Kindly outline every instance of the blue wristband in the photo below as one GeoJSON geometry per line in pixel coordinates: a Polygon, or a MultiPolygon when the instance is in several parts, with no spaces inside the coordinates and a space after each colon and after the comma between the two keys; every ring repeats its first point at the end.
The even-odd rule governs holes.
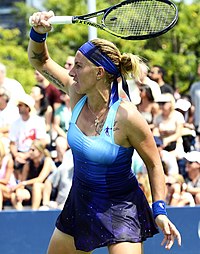
{"type": "Polygon", "coordinates": [[[167,215],[166,206],[165,202],[163,200],[159,200],[155,202],[152,204],[152,209],[154,218],[156,218],[158,215],[162,214],[163,215],[167,215]]]}
{"type": "Polygon", "coordinates": [[[30,33],[30,38],[34,41],[40,43],[44,42],[45,41],[47,37],[47,33],[41,34],[36,32],[32,26],[30,33]]]}

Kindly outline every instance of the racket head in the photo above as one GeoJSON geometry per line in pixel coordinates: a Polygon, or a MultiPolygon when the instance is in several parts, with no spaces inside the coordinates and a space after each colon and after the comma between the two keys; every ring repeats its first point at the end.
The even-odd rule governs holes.
{"type": "Polygon", "coordinates": [[[156,37],[165,33],[175,26],[178,20],[178,10],[175,4],[168,0],[128,0],[120,3],[114,6],[109,8],[105,13],[102,20],[102,25],[104,26],[104,30],[118,37],[128,40],[141,40],[156,37]]]}

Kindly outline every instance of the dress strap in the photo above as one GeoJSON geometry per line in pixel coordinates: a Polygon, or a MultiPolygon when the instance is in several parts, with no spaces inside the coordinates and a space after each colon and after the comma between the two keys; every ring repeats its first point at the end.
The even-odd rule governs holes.
{"type": "Polygon", "coordinates": [[[87,97],[86,95],[82,97],[77,103],[72,111],[72,115],[71,120],[70,122],[72,123],[76,123],[76,121],[84,105],[87,98],[87,97]]]}

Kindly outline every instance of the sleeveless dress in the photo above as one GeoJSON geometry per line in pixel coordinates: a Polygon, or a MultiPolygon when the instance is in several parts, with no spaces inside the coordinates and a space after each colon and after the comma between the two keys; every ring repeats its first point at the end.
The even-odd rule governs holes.
{"type": "Polygon", "coordinates": [[[114,103],[110,108],[102,130],[99,136],[85,136],[75,123],[86,101],[87,97],[83,96],[76,105],[72,113],[72,117],[68,133],[68,141],[73,153],[74,161],[74,173],[71,190],[67,199],[64,207],[56,222],[56,227],[61,231],[74,237],[76,249],[88,252],[100,247],[120,242],[141,242],[159,232],[154,221],[150,207],[142,191],[139,186],[136,178],[131,169],[132,157],[134,151],[133,147],[127,148],[114,144],[114,134],[113,130],[116,113],[121,99],[114,103]]]}

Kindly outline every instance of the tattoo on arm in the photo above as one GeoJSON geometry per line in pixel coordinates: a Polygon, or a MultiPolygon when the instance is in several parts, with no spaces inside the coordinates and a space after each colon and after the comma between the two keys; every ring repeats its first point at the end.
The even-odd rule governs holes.
{"type": "Polygon", "coordinates": [[[49,81],[53,83],[59,88],[64,88],[65,86],[61,81],[56,78],[51,74],[47,71],[45,70],[43,70],[42,73],[49,81]]]}
{"type": "MultiPolygon", "coordinates": [[[[51,75],[48,71],[44,70],[42,72],[45,77],[51,82],[55,84],[58,88],[63,88],[65,87],[63,83],[60,80],[56,79],[52,74],[51,75]]],[[[33,51],[32,50],[33,56],[31,58],[35,60],[37,60],[42,63],[44,63],[46,58],[46,56],[45,51],[41,52],[42,53],[37,53],[33,51]]]]}
{"type": "Polygon", "coordinates": [[[44,51],[40,53],[35,53],[37,52],[32,51],[33,55],[31,58],[35,60],[37,60],[42,63],[43,61],[44,63],[45,57],[45,52],[44,51]]]}

